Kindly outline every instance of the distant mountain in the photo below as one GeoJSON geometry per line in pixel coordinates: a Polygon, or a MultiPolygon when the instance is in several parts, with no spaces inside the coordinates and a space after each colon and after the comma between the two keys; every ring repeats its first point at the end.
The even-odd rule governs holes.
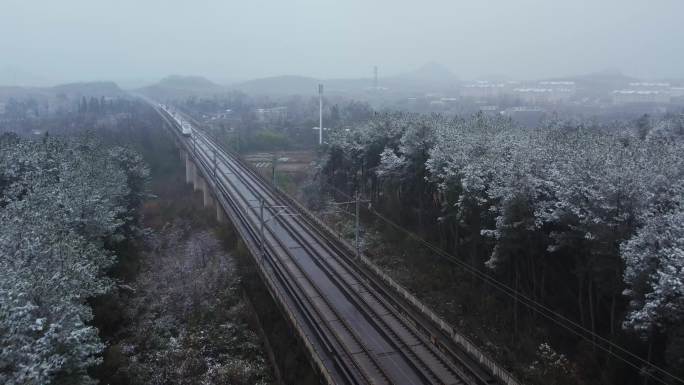
{"type": "Polygon", "coordinates": [[[20,100],[29,98],[40,99],[47,99],[50,95],[50,88],[29,87],[9,86],[0,86],[0,102],[5,102],[12,98],[20,100]]]}
{"type": "Polygon", "coordinates": [[[221,89],[221,86],[201,76],[189,76],[171,75],[165,78],[164,78],[157,83],[158,86],[163,87],[182,89],[196,89],[200,90],[215,89],[221,89]]]}
{"type": "MultiPolygon", "coordinates": [[[[439,93],[450,94],[459,83],[459,79],[450,69],[445,66],[435,62],[430,62],[411,71],[392,76],[386,76],[379,79],[378,85],[384,90],[382,94],[390,93],[394,95],[412,95],[424,93],[439,93]]],[[[367,83],[370,87],[372,80],[368,78],[367,83]]]]}
{"type": "Polygon", "coordinates": [[[564,78],[564,80],[573,80],[577,84],[579,95],[594,96],[605,95],[614,90],[628,87],[631,82],[639,81],[639,79],[625,75],[620,71],[616,69],[606,69],[601,71],[585,74],[577,75],[572,77],[564,78]]]}
{"type": "Polygon", "coordinates": [[[453,83],[459,80],[455,74],[445,66],[435,62],[430,62],[412,71],[395,76],[395,79],[399,79],[408,80],[421,83],[430,84],[436,84],[453,83]]]}
{"type": "Polygon", "coordinates": [[[83,82],[81,83],[74,83],[64,84],[52,87],[0,87],[0,101],[8,100],[10,98],[20,99],[33,98],[39,100],[53,100],[56,98],[80,99],[82,97],[94,97],[98,98],[103,97],[123,97],[128,94],[119,88],[117,84],[113,82],[83,82]]]}
{"type": "Polygon", "coordinates": [[[638,81],[639,79],[625,75],[620,71],[616,69],[605,69],[605,70],[584,74],[555,79],[550,80],[573,80],[579,85],[583,85],[602,88],[610,88],[623,86],[629,84],[627,83],[638,81]]]}
{"type": "Polygon", "coordinates": [[[285,76],[278,76],[256,79],[231,85],[230,88],[244,92],[248,94],[269,94],[273,95],[302,94],[314,94],[318,92],[317,90],[318,84],[322,82],[318,79],[301,76],[287,75],[285,76]]]}
{"type": "Polygon", "coordinates": [[[70,97],[95,97],[108,96],[112,97],[124,95],[125,93],[116,83],[104,81],[105,82],[84,82],[63,84],[51,88],[55,94],[63,94],[70,97]]]}
{"type": "Polygon", "coordinates": [[[203,96],[216,94],[226,91],[225,87],[217,84],[201,76],[190,76],[172,75],[162,79],[158,83],[139,89],[136,91],[157,100],[163,100],[181,98],[192,96],[203,96]]]}
{"type": "MultiPolygon", "coordinates": [[[[373,85],[373,78],[357,78],[319,79],[311,77],[292,75],[273,76],[249,80],[224,86],[219,85],[205,78],[197,76],[184,76],[174,75],[165,78],[155,84],[135,90],[155,100],[164,100],[184,98],[192,96],[209,96],[234,91],[239,91],[253,95],[271,95],[275,96],[298,95],[317,95],[318,84],[323,83],[327,95],[367,96],[373,85]]],[[[430,62],[412,71],[394,76],[379,78],[379,86],[394,92],[406,92],[411,93],[420,92],[441,91],[452,88],[458,83],[458,77],[446,67],[434,62],[430,62]]]]}
{"type": "MultiPolygon", "coordinates": [[[[366,92],[373,87],[373,78],[356,78],[318,79],[309,77],[289,75],[291,76],[277,76],[251,80],[231,85],[231,89],[242,91],[248,94],[275,95],[286,95],[290,94],[313,95],[317,94],[317,84],[323,83],[327,94],[366,96],[366,92]]],[[[420,91],[442,90],[454,87],[458,81],[458,77],[446,67],[437,63],[432,62],[424,65],[413,71],[394,76],[379,78],[379,86],[390,89],[393,93],[405,91],[411,92],[420,91]]]]}

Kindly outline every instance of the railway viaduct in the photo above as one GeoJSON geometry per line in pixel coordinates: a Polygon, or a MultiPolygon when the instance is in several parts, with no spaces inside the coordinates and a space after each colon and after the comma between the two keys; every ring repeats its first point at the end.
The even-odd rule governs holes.
{"type": "Polygon", "coordinates": [[[262,280],[292,328],[304,346],[314,368],[326,384],[485,384],[520,385],[513,376],[394,281],[363,255],[357,256],[354,249],[296,201],[269,183],[238,157],[220,148],[211,138],[193,125],[190,136],[183,135],[177,120],[163,108],[154,104],[178,146],[185,163],[186,181],[202,192],[204,205],[215,207],[218,221],[231,220],[249,250],[262,280]]]}

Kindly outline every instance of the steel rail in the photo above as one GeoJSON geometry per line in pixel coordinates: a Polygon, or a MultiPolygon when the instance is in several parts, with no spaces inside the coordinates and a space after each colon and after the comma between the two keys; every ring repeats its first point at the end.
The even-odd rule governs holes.
{"type": "MultiPolygon", "coordinates": [[[[294,229],[297,218],[276,218],[286,229],[293,239],[298,239],[311,255],[315,257],[314,261],[324,270],[331,281],[337,285],[348,299],[355,304],[360,313],[364,316],[396,351],[403,356],[405,360],[419,375],[424,383],[442,383],[439,376],[419,355],[388,323],[384,318],[377,313],[370,305],[345,283],[339,279],[340,272],[335,272],[335,267],[330,265],[329,260],[325,258],[314,244],[328,252],[328,255],[334,255],[333,251],[320,241],[308,226],[297,223],[298,229],[294,229]],[[303,233],[307,234],[312,239],[305,239],[303,233]]],[[[223,159],[231,169],[234,175],[243,180],[243,184],[252,191],[254,196],[269,197],[272,204],[282,203],[282,198],[260,179],[251,173],[251,170],[235,166],[235,160],[227,158],[220,149],[213,148],[217,151],[221,151],[223,159]]],[[[449,361],[443,358],[424,337],[412,331],[410,326],[401,322],[403,329],[427,348],[426,352],[456,378],[463,378],[465,374],[451,366],[449,361]]],[[[386,304],[383,299],[374,292],[364,280],[360,278],[358,272],[345,264],[338,264],[349,274],[355,277],[359,285],[363,285],[368,291],[384,309],[391,313],[393,309],[386,304]]],[[[204,142],[216,146],[206,136],[202,134],[204,142]]],[[[404,318],[396,314],[392,314],[399,322],[404,318]]]]}
{"type": "MultiPolygon", "coordinates": [[[[375,297],[392,306],[414,326],[430,337],[445,332],[429,323],[437,321],[429,320],[423,321],[415,309],[411,309],[409,305],[383,284],[377,282],[377,272],[368,270],[366,260],[362,264],[355,256],[354,250],[329,228],[299,203],[276,186],[276,192],[286,202],[303,214],[302,218],[307,222],[306,228],[315,232],[328,242],[329,246],[342,256],[362,274],[366,283],[374,287],[380,295],[375,297]]],[[[452,362],[460,367],[458,370],[477,384],[489,385],[499,383],[496,379],[466,352],[458,346],[445,343],[441,341],[432,340],[440,351],[454,358],[452,362]]],[[[252,174],[264,184],[268,185],[268,181],[245,162],[237,156],[229,154],[233,161],[243,166],[243,168],[252,174]]],[[[500,373],[503,377],[508,379],[505,383],[518,384],[508,373],[500,373]]],[[[446,340],[450,341],[454,338],[453,333],[442,334],[446,340]]],[[[214,143],[211,143],[222,152],[222,156],[227,157],[223,152],[227,152],[214,143]]]]}
{"type": "MultiPolygon", "coordinates": [[[[238,229],[246,243],[258,244],[257,240],[265,242],[264,258],[280,285],[297,307],[308,325],[331,356],[336,366],[348,383],[373,383],[370,377],[358,363],[336,330],[325,322],[325,316],[306,293],[305,289],[278,255],[286,256],[323,300],[325,304],[387,382],[392,381],[372,352],[311,278],[274,229],[276,225],[292,239],[297,241],[318,267],[367,321],[404,360],[415,372],[423,382],[433,384],[442,383],[439,376],[423,357],[407,343],[407,337],[401,334],[363,297],[351,286],[358,285],[398,322],[402,329],[426,348],[423,353],[450,373],[458,380],[472,384],[497,384],[493,377],[464,352],[427,339],[434,331],[434,326],[425,324],[413,311],[390,291],[350,253],[349,246],[324,226],[296,201],[278,189],[270,185],[263,177],[238,157],[225,151],[204,133],[193,127],[194,145],[199,137],[202,144],[196,147],[189,146],[178,130],[172,130],[175,136],[198,163],[206,180],[211,181],[218,201],[220,192],[222,205],[227,205],[241,224],[238,229]],[[269,201],[269,206],[285,203],[300,216],[295,217],[278,215],[273,209],[264,207],[274,219],[274,225],[267,227],[268,233],[262,240],[257,234],[255,209],[249,205],[250,201],[224,170],[211,169],[211,155],[220,155],[223,166],[231,172],[252,195],[269,201]],[[346,274],[353,278],[357,283],[351,284],[341,277],[346,274]],[[334,266],[328,256],[340,256],[334,266]],[[318,320],[323,320],[324,328],[318,320]],[[243,201],[241,205],[236,197],[243,201]]],[[[267,274],[266,265],[260,265],[267,274]]]]}
{"type": "MultiPolygon", "coordinates": [[[[377,370],[385,380],[389,383],[389,377],[384,371],[381,365],[376,361],[363,342],[341,315],[337,312],[335,308],[320,290],[317,286],[303,271],[300,264],[298,267],[309,284],[318,292],[320,297],[324,300],[329,309],[345,327],[347,331],[355,340],[362,350],[375,365],[377,370]]],[[[266,247],[275,254],[273,243],[276,243],[284,253],[288,255],[292,261],[297,261],[289,251],[287,246],[283,244],[271,228],[267,228],[269,238],[271,242],[264,240],[266,247]]],[[[230,179],[223,170],[217,170],[221,175],[222,179],[231,186],[235,196],[239,196],[244,203],[250,201],[230,179]]],[[[308,308],[313,308],[318,314],[320,319],[325,320],[324,315],[319,312],[317,307],[312,302],[308,296],[304,296],[305,300],[297,301],[308,308]]],[[[280,270],[287,269],[279,258],[269,255],[267,257],[271,258],[272,264],[278,265],[280,270]]],[[[247,203],[242,205],[242,210],[249,212],[255,216],[254,208],[247,203]]],[[[278,219],[282,218],[269,206],[263,207],[271,213],[272,217],[278,219]]],[[[339,342],[343,338],[331,328],[330,332],[339,342]]],[[[359,367],[358,369],[368,383],[374,383],[359,367]]],[[[199,147],[198,151],[202,152],[202,156],[209,158],[209,154],[199,147]]],[[[346,349],[345,353],[355,362],[351,356],[359,353],[352,353],[346,349]]],[[[300,291],[304,293],[304,288],[300,285],[300,291]]],[[[247,219],[245,222],[247,226],[251,226],[247,219]]],[[[291,286],[290,280],[286,283],[291,286]]],[[[202,161],[206,167],[206,161],[202,161]]],[[[234,172],[239,172],[239,170],[234,170],[234,172]]],[[[282,273],[283,276],[288,273],[282,273]]],[[[342,342],[340,345],[345,346],[342,342]]],[[[245,186],[250,187],[246,183],[245,186]]]]}
{"type": "MultiPolygon", "coordinates": [[[[272,271],[299,308],[306,320],[326,348],[327,352],[332,354],[332,358],[348,383],[353,384],[374,384],[358,366],[348,350],[341,354],[336,344],[344,349],[344,345],[338,339],[337,344],[330,340],[329,335],[335,335],[334,331],[325,332],[320,326],[325,322],[318,322],[317,319],[323,319],[323,315],[319,313],[313,316],[311,309],[318,310],[312,303],[307,304],[299,293],[305,291],[294,288],[289,275],[285,272],[280,259],[271,255],[274,251],[269,243],[266,255],[272,271]],[[349,368],[347,362],[351,362],[353,369],[349,368]],[[359,375],[363,377],[363,381],[359,379],[359,375]]],[[[214,183],[214,187],[219,189],[225,201],[240,220],[242,227],[247,230],[248,234],[242,234],[243,238],[247,235],[252,238],[251,242],[255,244],[258,238],[254,226],[244,213],[250,211],[235,201],[222,183],[214,183]]],[[[204,168],[203,173],[207,179],[211,178],[210,167],[204,159],[194,156],[197,162],[204,168]]],[[[223,178],[230,184],[230,179],[224,173],[223,178]]],[[[190,147],[185,142],[186,151],[190,151],[190,147]]],[[[240,190],[233,186],[236,195],[240,190]]],[[[382,368],[378,365],[378,371],[382,374],[382,368]]],[[[183,136],[176,136],[183,142],[183,136]]],[[[209,158],[205,152],[203,156],[209,158]]],[[[277,236],[272,237],[277,240],[277,236]]]]}

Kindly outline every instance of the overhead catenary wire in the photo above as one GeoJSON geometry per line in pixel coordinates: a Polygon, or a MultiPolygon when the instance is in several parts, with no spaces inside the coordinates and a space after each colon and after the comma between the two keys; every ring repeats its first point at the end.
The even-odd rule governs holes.
{"type": "MultiPolygon", "coordinates": [[[[645,367],[657,373],[678,383],[684,384],[684,379],[677,376],[644,359],[625,348],[597,334],[537,301],[531,298],[475,267],[461,260],[429,242],[370,207],[366,209],[373,215],[422,244],[437,255],[454,263],[468,271],[496,289],[549,320],[597,347],[652,379],[661,383],[666,383],[663,379],[624,357],[629,357],[645,367]],[[596,340],[603,342],[608,346],[599,345],[596,340]],[[623,353],[624,355],[617,354],[611,348],[623,353]]],[[[351,201],[357,199],[319,177],[320,182],[351,201]]]]}
{"type": "MultiPolygon", "coordinates": [[[[367,207],[367,211],[386,223],[415,240],[439,256],[455,264],[473,274],[488,284],[554,323],[560,326],[616,358],[645,375],[661,383],[667,383],[649,370],[643,370],[645,367],[671,380],[684,384],[683,379],[654,364],[623,347],[592,331],[541,303],[533,299],[486,273],[427,241],[421,237],[392,220],[371,207],[367,207]],[[596,340],[603,342],[606,346],[597,343],[596,340]],[[612,348],[624,354],[617,354],[612,348]],[[642,367],[629,359],[639,362],[642,367]]],[[[347,199],[355,199],[348,194],[330,183],[320,179],[321,183],[327,186],[347,199]]]]}

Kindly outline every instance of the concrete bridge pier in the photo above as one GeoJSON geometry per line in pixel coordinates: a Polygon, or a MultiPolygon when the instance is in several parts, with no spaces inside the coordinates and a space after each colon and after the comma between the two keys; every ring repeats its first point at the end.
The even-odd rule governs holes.
{"type": "Polygon", "coordinates": [[[209,185],[207,184],[206,180],[203,179],[201,188],[203,193],[203,204],[205,208],[214,206],[214,198],[209,189],[209,185]]]}
{"type": "Polygon", "coordinates": [[[181,157],[185,162],[185,179],[186,183],[192,183],[194,192],[200,190],[203,196],[203,205],[205,208],[210,207],[216,207],[216,218],[219,223],[223,223],[225,220],[225,214],[211,191],[211,187],[206,179],[201,176],[197,167],[192,160],[189,153],[182,149],[180,151],[181,157]]]}
{"type": "Polygon", "coordinates": [[[218,223],[225,223],[226,219],[225,218],[225,214],[222,207],[221,206],[217,200],[216,205],[216,219],[218,223]]]}
{"type": "Polygon", "coordinates": [[[193,191],[196,191],[201,190],[203,181],[202,177],[199,173],[196,166],[195,167],[193,163],[194,174],[193,177],[193,191]]]}
{"type": "Polygon", "coordinates": [[[194,181],[195,177],[196,171],[194,163],[190,160],[189,154],[185,153],[185,166],[186,171],[185,178],[186,183],[190,183],[194,181]]]}

